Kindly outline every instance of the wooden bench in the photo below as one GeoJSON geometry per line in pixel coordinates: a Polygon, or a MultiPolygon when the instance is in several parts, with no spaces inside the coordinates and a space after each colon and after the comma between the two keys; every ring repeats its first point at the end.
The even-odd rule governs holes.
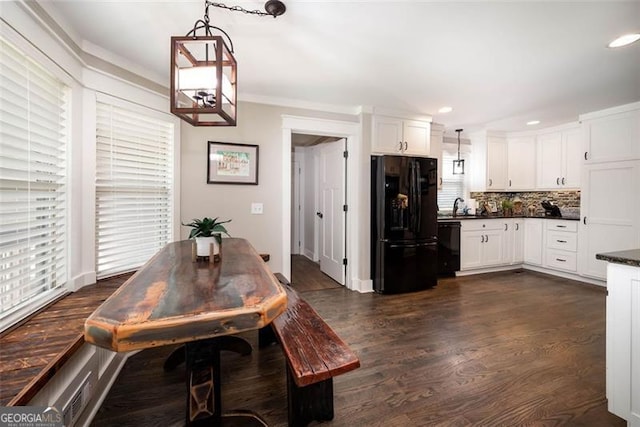
{"type": "Polygon", "coordinates": [[[307,302],[302,299],[281,274],[276,272],[276,276],[287,292],[288,303],[286,311],[278,317],[267,327],[260,330],[259,345],[263,347],[277,340],[280,344],[287,361],[288,424],[295,427],[305,426],[312,421],[328,421],[334,418],[333,399],[333,377],[360,367],[360,360],[307,302]]]}

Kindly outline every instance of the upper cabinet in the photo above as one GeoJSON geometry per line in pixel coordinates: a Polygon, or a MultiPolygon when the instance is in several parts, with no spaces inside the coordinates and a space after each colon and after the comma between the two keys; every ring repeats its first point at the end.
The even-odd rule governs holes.
{"type": "Polygon", "coordinates": [[[583,157],[586,164],[640,159],[640,102],[580,116],[584,133],[585,143],[583,157]]]}
{"type": "Polygon", "coordinates": [[[508,156],[507,167],[508,177],[506,189],[511,191],[516,190],[520,191],[525,190],[534,190],[536,183],[536,164],[534,160],[536,156],[536,141],[535,137],[529,136],[524,137],[508,138],[507,146],[508,156]]]}
{"type": "Polygon", "coordinates": [[[537,177],[536,188],[547,190],[570,189],[579,189],[582,160],[582,134],[579,128],[568,130],[542,134],[537,137],[537,177]]]}
{"type": "Polygon", "coordinates": [[[440,190],[442,189],[442,182],[443,160],[442,152],[443,148],[444,132],[444,126],[436,123],[431,123],[430,150],[429,157],[435,158],[438,160],[437,167],[437,189],[440,190]]]}
{"type": "Polygon", "coordinates": [[[372,153],[377,154],[386,154],[426,156],[430,156],[431,123],[427,121],[410,120],[380,115],[374,115],[373,120],[372,153]]]}
{"type": "Polygon", "coordinates": [[[507,146],[506,139],[502,137],[492,136],[488,136],[486,144],[487,150],[486,175],[486,187],[487,191],[505,190],[507,186],[507,171],[506,167],[507,163],[507,146]]]}

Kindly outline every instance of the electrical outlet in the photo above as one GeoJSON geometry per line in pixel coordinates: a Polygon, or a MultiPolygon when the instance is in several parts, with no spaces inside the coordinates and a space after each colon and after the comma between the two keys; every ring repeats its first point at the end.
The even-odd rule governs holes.
{"type": "Polygon", "coordinates": [[[252,203],[251,206],[251,214],[263,214],[263,203],[252,203]]]}

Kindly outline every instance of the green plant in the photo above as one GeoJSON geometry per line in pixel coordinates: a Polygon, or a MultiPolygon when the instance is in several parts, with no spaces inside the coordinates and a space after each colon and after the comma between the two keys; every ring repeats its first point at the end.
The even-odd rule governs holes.
{"type": "Polygon", "coordinates": [[[200,237],[208,237],[215,236],[219,243],[221,239],[220,233],[225,233],[228,237],[229,235],[223,224],[231,222],[231,220],[219,221],[217,217],[213,219],[211,218],[205,217],[202,219],[193,219],[189,224],[182,223],[183,226],[191,227],[192,229],[189,235],[189,239],[200,237]]]}
{"type": "Polygon", "coordinates": [[[503,211],[508,209],[512,209],[513,207],[513,202],[507,199],[506,199],[502,201],[502,207],[503,211]]]}

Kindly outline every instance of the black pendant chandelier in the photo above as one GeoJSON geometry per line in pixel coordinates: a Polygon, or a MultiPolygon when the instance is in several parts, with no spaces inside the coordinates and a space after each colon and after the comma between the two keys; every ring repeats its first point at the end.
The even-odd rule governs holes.
{"type": "Polygon", "coordinates": [[[196,21],[192,29],[184,36],[171,37],[171,81],[170,94],[171,112],[194,126],[236,126],[237,103],[237,65],[232,42],[228,34],[218,27],[210,25],[209,6],[261,16],[281,16],[287,9],[280,0],[270,0],[265,3],[265,11],[247,10],[237,6],[229,7],[220,3],[214,3],[206,0],[204,18],[196,21]],[[221,35],[214,35],[215,31],[221,35]]]}
{"type": "Polygon", "coordinates": [[[464,129],[456,129],[455,132],[457,132],[458,143],[457,160],[453,160],[453,174],[464,174],[464,159],[460,159],[460,135],[463,130],[464,129]]]}

